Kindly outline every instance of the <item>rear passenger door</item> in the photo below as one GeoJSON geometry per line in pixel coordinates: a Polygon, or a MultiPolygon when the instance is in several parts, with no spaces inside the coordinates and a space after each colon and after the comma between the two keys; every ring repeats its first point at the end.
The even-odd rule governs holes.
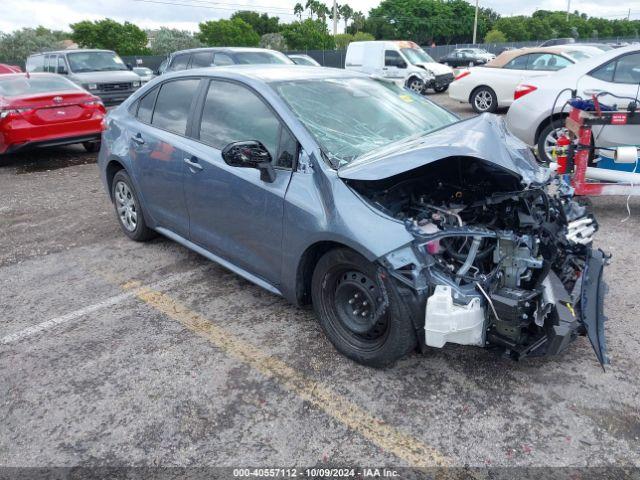
{"type": "Polygon", "coordinates": [[[136,120],[130,132],[130,151],[144,204],[157,226],[165,228],[183,237],[188,239],[189,223],[183,188],[184,159],[190,157],[187,133],[191,125],[191,114],[200,82],[200,78],[181,78],[167,81],[152,90],[139,100],[136,113],[136,120]]]}
{"type": "Polygon", "coordinates": [[[212,80],[203,94],[201,120],[194,123],[194,136],[199,146],[191,159],[185,175],[185,191],[190,220],[190,240],[273,285],[279,284],[282,253],[282,238],[284,198],[298,154],[298,142],[269,106],[255,91],[240,83],[222,80],[212,80]],[[273,182],[262,181],[258,169],[229,166],[222,158],[221,151],[230,142],[257,140],[263,143],[271,154],[276,175],[273,182]]]}

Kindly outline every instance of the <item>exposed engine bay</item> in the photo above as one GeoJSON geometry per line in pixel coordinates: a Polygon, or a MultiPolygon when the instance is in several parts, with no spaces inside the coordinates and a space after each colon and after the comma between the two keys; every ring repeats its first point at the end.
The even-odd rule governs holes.
{"type": "Polygon", "coordinates": [[[590,248],[599,224],[586,208],[573,200],[571,189],[557,178],[544,184],[523,185],[518,175],[497,165],[470,157],[454,157],[440,160],[410,171],[383,180],[365,181],[354,180],[347,182],[375,208],[403,223],[416,239],[410,248],[390,253],[384,261],[389,272],[400,282],[422,295],[424,308],[424,342],[426,346],[442,347],[446,342],[497,348],[511,358],[558,353],[580,334],[588,334],[600,362],[607,363],[604,342],[602,303],[602,270],[607,258],[602,252],[590,248]]]}

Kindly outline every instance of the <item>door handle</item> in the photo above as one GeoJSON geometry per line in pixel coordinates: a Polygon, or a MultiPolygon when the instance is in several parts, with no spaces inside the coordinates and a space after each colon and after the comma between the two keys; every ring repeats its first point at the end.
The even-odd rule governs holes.
{"type": "Polygon", "coordinates": [[[193,173],[203,170],[203,169],[202,165],[198,163],[198,161],[197,157],[193,156],[192,157],[188,157],[184,158],[184,163],[187,164],[193,173]]]}
{"type": "Polygon", "coordinates": [[[131,137],[132,140],[136,143],[140,145],[143,145],[145,142],[140,133],[139,133],[134,136],[131,137]]]}

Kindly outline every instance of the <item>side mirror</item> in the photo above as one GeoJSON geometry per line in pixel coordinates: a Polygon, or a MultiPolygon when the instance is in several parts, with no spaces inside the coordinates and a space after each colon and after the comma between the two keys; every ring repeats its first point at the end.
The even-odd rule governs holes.
{"type": "Polygon", "coordinates": [[[66,67],[62,66],[58,66],[56,72],[57,74],[61,74],[66,75],[68,73],[66,67]]]}
{"type": "Polygon", "coordinates": [[[271,183],[275,181],[275,170],[271,164],[272,158],[269,152],[261,142],[257,141],[242,141],[230,143],[222,151],[222,158],[228,165],[243,168],[255,168],[260,170],[260,180],[271,183]]]}

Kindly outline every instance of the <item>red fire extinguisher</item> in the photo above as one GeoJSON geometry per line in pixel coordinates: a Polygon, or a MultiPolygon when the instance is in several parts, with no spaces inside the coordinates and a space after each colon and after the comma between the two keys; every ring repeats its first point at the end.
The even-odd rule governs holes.
{"type": "Polygon", "coordinates": [[[571,143],[570,139],[564,134],[561,134],[558,138],[555,149],[557,164],[558,165],[557,170],[557,174],[565,174],[567,169],[568,152],[568,148],[571,143]]]}

